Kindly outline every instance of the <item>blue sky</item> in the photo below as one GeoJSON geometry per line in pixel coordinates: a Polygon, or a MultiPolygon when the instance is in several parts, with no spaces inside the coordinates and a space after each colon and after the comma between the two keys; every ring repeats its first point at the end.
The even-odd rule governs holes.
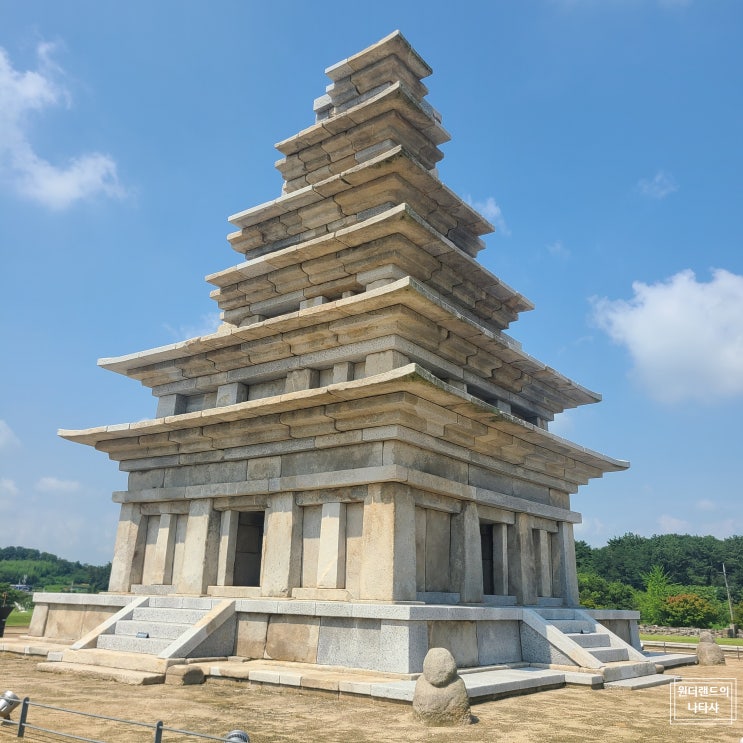
{"type": "Polygon", "coordinates": [[[726,536],[743,533],[740,421],[743,417],[743,256],[740,220],[743,204],[743,4],[734,0],[583,0],[395,3],[301,2],[8,2],[0,2],[0,546],[20,544],[96,564],[110,560],[118,512],[109,493],[125,488],[125,477],[105,454],[61,440],[55,431],[154,417],[155,400],[139,383],[97,368],[95,361],[181,340],[214,329],[218,316],[203,276],[239,262],[226,241],[228,215],[279,196],[281,183],[273,144],[313,123],[312,104],[328,83],[323,70],[399,28],[434,70],[428,98],[452,136],[438,171],[447,185],[477,206],[498,228],[479,257],[485,265],[537,305],[510,328],[527,352],[604,396],[603,402],[561,415],[552,430],[583,445],[631,462],[631,470],[594,481],[572,498],[585,519],[577,535],[597,546],[616,534],[678,532],[726,536]]]}

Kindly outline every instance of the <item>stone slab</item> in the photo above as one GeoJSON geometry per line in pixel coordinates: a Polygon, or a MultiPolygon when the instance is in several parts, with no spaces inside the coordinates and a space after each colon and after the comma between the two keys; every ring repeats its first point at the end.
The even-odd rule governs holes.
{"type": "Polygon", "coordinates": [[[62,662],[43,662],[36,665],[38,670],[42,672],[55,673],[63,675],[74,675],[105,680],[111,680],[132,685],[148,685],[165,683],[165,674],[146,672],[124,669],[72,663],[62,662]]]}
{"type": "Polygon", "coordinates": [[[468,674],[462,675],[469,697],[474,701],[501,696],[505,696],[560,687],[565,685],[565,677],[564,673],[557,671],[532,668],[523,668],[468,674]]]}
{"type": "Polygon", "coordinates": [[[617,690],[621,689],[626,690],[632,690],[648,688],[661,685],[667,685],[680,678],[671,675],[659,674],[650,675],[633,678],[619,680],[605,683],[603,688],[617,690]]]}

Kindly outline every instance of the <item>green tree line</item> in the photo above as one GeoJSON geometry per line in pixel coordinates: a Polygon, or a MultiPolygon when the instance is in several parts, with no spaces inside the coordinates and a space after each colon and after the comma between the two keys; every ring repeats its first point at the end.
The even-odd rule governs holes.
{"type": "Polygon", "coordinates": [[[639,609],[642,622],[661,625],[705,627],[725,626],[730,623],[730,607],[725,581],[726,576],[735,622],[743,625],[743,537],[735,536],[722,540],[713,537],[671,534],[643,537],[633,533],[610,539],[605,547],[593,548],[584,541],[575,542],[581,605],[591,608],[639,609]]]}
{"type": "Polygon", "coordinates": [[[110,563],[103,566],[96,566],[69,561],[50,553],[23,547],[0,547],[0,584],[16,584],[24,582],[32,587],[34,591],[79,591],[92,593],[107,589],[111,568],[110,563]]]}

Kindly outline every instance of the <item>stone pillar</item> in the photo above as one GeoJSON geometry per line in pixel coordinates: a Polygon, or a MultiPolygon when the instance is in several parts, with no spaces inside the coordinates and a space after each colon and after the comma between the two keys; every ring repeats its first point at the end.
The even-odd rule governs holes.
{"type": "Polygon", "coordinates": [[[548,531],[536,528],[533,532],[534,536],[535,550],[537,585],[537,590],[538,596],[549,597],[553,596],[552,584],[553,580],[552,569],[552,563],[551,536],[548,531]]]}
{"type": "Polygon", "coordinates": [[[315,388],[319,386],[319,371],[315,369],[306,368],[290,371],[287,375],[285,386],[285,392],[288,393],[315,388]]]}
{"type": "Polygon", "coordinates": [[[221,513],[219,555],[217,571],[217,580],[216,585],[221,586],[229,586],[233,585],[237,535],[239,519],[239,512],[235,511],[227,510],[221,513]]]}
{"type": "Polygon", "coordinates": [[[345,588],[346,520],[346,505],[338,502],[327,502],[322,505],[322,509],[317,568],[317,579],[316,584],[318,588],[345,588]]]}
{"type": "Polygon", "coordinates": [[[370,376],[388,372],[400,367],[404,366],[409,363],[409,358],[395,349],[368,354],[365,359],[365,376],[370,376]]]}
{"type": "Polygon", "coordinates": [[[145,549],[146,545],[146,518],[143,518],[139,504],[133,503],[124,503],[121,507],[111,571],[109,586],[109,591],[114,592],[129,593],[132,585],[141,583],[145,549]]]}
{"type": "Polygon", "coordinates": [[[513,538],[509,538],[508,551],[509,575],[509,594],[516,596],[517,604],[526,606],[537,605],[537,597],[535,563],[531,522],[531,517],[524,513],[515,513],[515,523],[510,527],[513,538]]]}
{"type": "Polygon", "coordinates": [[[504,523],[494,523],[492,528],[493,536],[493,575],[494,593],[497,595],[509,595],[509,571],[508,548],[508,525],[504,523]]]}
{"type": "Polygon", "coordinates": [[[481,603],[483,599],[483,585],[481,544],[477,506],[474,502],[464,502],[460,513],[451,517],[451,566],[452,590],[460,593],[460,603],[481,603]]]}
{"type": "Polygon", "coordinates": [[[212,499],[198,499],[190,503],[183,554],[181,573],[176,579],[176,589],[178,593],[202,595],[206,593],[207,587],[216,583],[220,524],[219,513],[213,509],[212,499]]]}
{"type": "Polygon", "coordinates": [[[339,383],[353,380],[354,366],[352,362],[340,362],[335,364],[332,369],[332,383],[339,383]]]}
{"type": "Polygon", "coordinates": [[[364,506],[362,546],[363,555],[360,585],[360,599],[365,600],[396,601],[410,601],[416,599],[415,507],[413,498],[408,487],[397,483],[383,483],[369,486],[364,506]]]}
{"type": "Polygon", "coordinates": [[[248,386],[235,382],[219,386],[217,391],[216,404],[217,407],[231,405],[243,402],[248,399],[248,386]]]}
{"type": "Polygon", "coordinates": [[[159,524],[152,565],[153,584],[170,585],[172,581],[173,562],[176,530],[177,514],[162,513],[159,518],[159,524]]]}
{"type": "Polygon", "coordinates": [[[292,589],[300,585],[301,577],[302,509],[296,505],[293,492],[271,494],[265,517],[264,556],[261,581],[261,594],[265,596],[290,597],[292,589]]]}
{"type": "Polygon", "coordinates": [[[573,524],[569,522],[557,522],[558,531],[552,538],[552,569],[553,595],[562,597],[564,606],[579,606],[579,597],[573,528],[573,524]]]}
{"type": "Polygon", "coordinates": [[[187,396],[179,394],[160,396],[158,399],[156,415],[157,418],[183,414],[186,412],[187,402],[187,396]]]}

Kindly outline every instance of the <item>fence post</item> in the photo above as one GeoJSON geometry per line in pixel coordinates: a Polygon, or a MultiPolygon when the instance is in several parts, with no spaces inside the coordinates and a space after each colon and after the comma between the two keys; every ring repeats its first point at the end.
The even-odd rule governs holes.
{"type": "Polygon", "coordinates": [[[27,717],[30,700],[29,696],[23,699],[21,710],[18,726],[18,730],[17,735],[18,738],[23,738],[25,731],[25,725],[27,717]]]}
{"type": "Polygon", "coordinates": [[[154,743],[161,743],[162,739],[163,723],[161,720],[156,723],[155,730],[154,743]]]}

